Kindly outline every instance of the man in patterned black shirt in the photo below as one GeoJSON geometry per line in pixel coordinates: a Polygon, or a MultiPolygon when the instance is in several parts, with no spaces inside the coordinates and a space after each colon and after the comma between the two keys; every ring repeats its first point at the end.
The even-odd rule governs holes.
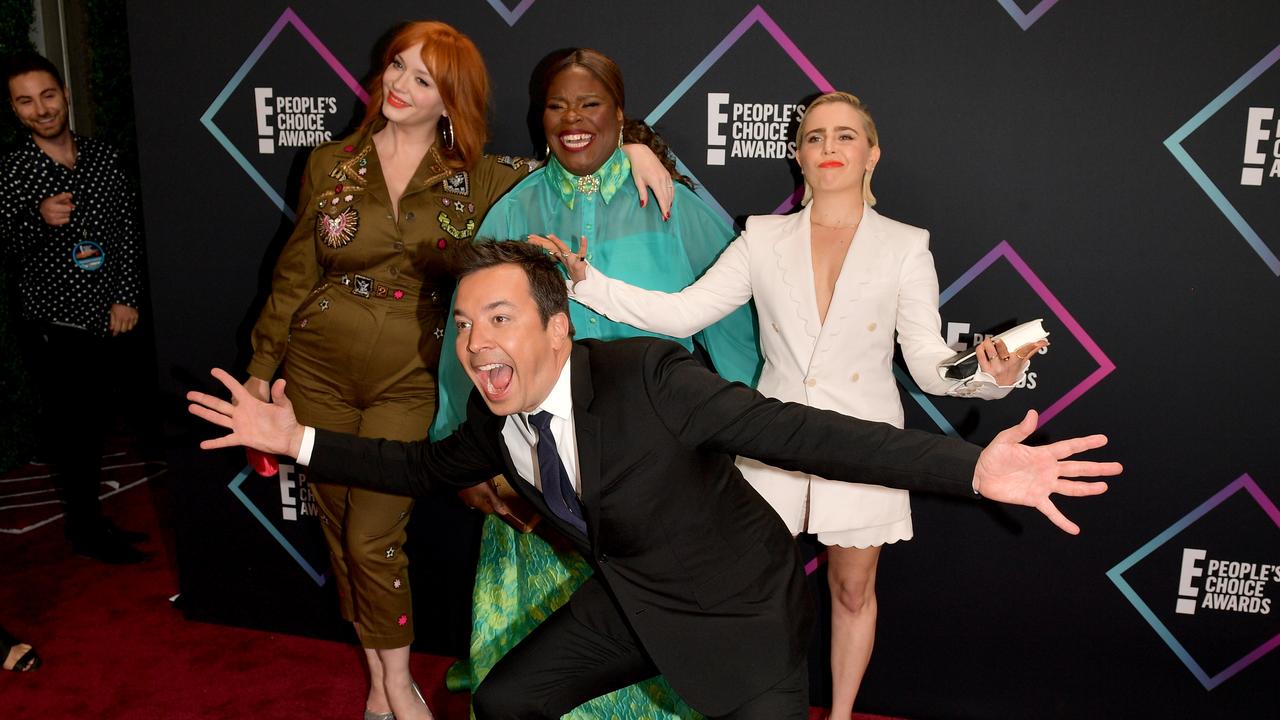
{"type": "Polygon", "coordinates": [[[4,191],[0,198],[0,220],[8,258],[16,268],[23,326],[23,349],[41,398],[40,433],[44,449],[55,466],[55,481],[66,512],[66,532],[76,552],[111,564],[139,562],[147,556],[132,545],[147,539],[143,534],[121,530],[104,517],[98,495],[104,437],[110,417],[105,406],[111,381],[108,337],[131,331],[137,322],[142,283],[141,247],[134,189],[120,168],[117,153],[104,143],[73,133],[68,126],[69,93],[56,67],[37,53],[24,53],[10,58],[5,71],[12,108],[19,121],[31,131],[30,137],[0,162],[4,191]]]}

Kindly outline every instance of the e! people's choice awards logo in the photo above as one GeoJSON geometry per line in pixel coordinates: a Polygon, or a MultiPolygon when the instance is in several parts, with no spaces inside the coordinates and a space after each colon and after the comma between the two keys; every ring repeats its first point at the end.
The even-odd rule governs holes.
{"type": "Polygon", "coordinates": [[[290,8],[286,9],[226,84],[201,118],[201,122],[271,201],[293,221],[295,212],[279,190],[288,186],[289,174],[298,152],[338,137],[354,121],[357,110],[369,99],[357,80],[290,8]]]}
{"type": "Polygon", "coordinates": [[[1207,690],[1215,688],[1280,645],[1280,510],[1249,475],[1242,475],[1112,568],[1107,575],[1144,619],[1207,690]]]}
{"type": "Polygon", "coordinates": [[[1208,550],[1196,548],[1183,548],[1176,613],[1193,616],[1201,606],[1205,609],[1266,615],[1272,613],[1272,601],[1268,594],[1271,583],[1280,581],[1280,564],[1272,564],[1214,558],[1208,558],[1208,550]]]}
{"type": "Polygon", "coordinates": [[[784,103],[754,103],[734,102],[728,92],[707,93],[708,110],[708,146],[706,166],[724,166],[727,158],[778,159],[791,159],[795,153],[794,129],[804,110],[804,105],[784,103]]]}
{"type": "Polygon", "coordinates": [[[1280,242],[1280,66],[1280,46],[1277,46],[1191,118],[1165,141],[1166,147],[1207,195],[1212,202],[1274,274],[1280,277],[1280,259],[1277,255],[1280,242]]]}
{"type": "Polygon", "coordinates": [[[276,477],[261,477],[247,466],[231,480],[228,487],[231,492],[279,545],[317,585],[325,585],[325,573],[317,568],[326,568],[327,551],[313,524],[319,520],[319,509],[305,473],[296,465],[280,463],[276,477]]]}
{"type": "Polygon", "coordinates": [[[1250,107],[1248,111],[1245,132],[1245,149],[1240,184],[1244,186],[1262,186],[1265,177],[1280,183],[1280,115],[1275,107],[1250,107]]]}
{"type": "Polygon", "coordinates": [[[254,87],[256,124],[259,135],[259,154],[267,155],[274,154],[277,147],[284,148],[312,147],[333,140],[333,133],[328,129],[338,112],[337,97],[314,97],[276,96],[272,87],[254,87]]]}

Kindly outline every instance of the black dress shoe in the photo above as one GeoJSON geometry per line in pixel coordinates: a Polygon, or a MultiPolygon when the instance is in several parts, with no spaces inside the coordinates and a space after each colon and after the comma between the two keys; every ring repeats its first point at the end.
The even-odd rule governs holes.
{"type": "Polygon", "coordinates": [[[119,565],[140,563],[148,559],[149,555],[133,546],[114,537],[108,533],[103,533],[95,538],[73,540],[72,544],[74,553],[111,565],[119,565]]]}
{"type": "Polygon", "coordinates": [[[111,520],[106,520],[104,530],[107,535],[126,544],[137,544],[147,542],[150,538],[149,534],[139,531],[135,531],[123,529],[114,524],[111,520]]]}

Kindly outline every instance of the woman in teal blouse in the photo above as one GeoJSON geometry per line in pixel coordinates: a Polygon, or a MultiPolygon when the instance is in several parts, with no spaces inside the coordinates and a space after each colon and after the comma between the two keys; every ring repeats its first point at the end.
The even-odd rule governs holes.
{"type": "MultiPolygon", "coordinates": [[[[540,76],[544,127],[551,158],[546,166],[527,177],[491,208],[476,237],[491,240],[515,239],[551,233],[566,238],[587,238],[588,261],[606,273],[647,289],[676,292],[702,275],[734,237],[731,229],[685,185],[675,184],[675,199],[667,218],[655,207],[641,207],[636,188],[629,182],[630,164],[618,147],[623,122],[624,91],[620,72],[611,59],[593,50],[560,51],[543,62],[540,76]]],[[[555,548],[536,533],[519,534],[493,515],[486,519],[474,593],[470,677],[461,683],[475,687],[495,664],[512,647],[562,604],[592,571],[576,552],[555,548]]],[[[695,340],[707,353],[718,372],[727,379],[753,384],[761,365],[752,310],[745,306],[691,338],[671,338],[693,351],[695,340]]],[[[584,704],[566,718],[685,718],[695,715],[660,678],[623,689],[584,704]]],[[[451,353],[443,353],[439,379],[439,411],[431,437],[443,438],[462,422],[471,384],[451,353]]],[[[577,338],[619,339],[644,335],[665,337],[613,321],[573,302],[569,310],[577,338]]],[[[451,347],[457,331],[450,325],[443,346],[451,347]]],[[[654,147],[659,158],[667,158],[665,147],[654,147]]]]}

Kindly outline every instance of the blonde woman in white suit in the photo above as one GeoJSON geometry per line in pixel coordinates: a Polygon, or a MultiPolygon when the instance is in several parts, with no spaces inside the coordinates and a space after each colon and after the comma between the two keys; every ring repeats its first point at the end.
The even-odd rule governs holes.
{"type": "MultiPolygon", "coordinates": [[[[754,298],[759,318],[761,347],[765,360],[757,390],[768,396],[902,426],[903,412],[892,370],[895,334],[913,378],[925,392],[989,399],[1004,397],[1024,375],[1030,357],[1045,341],[1020,348],[1014,353],[988,338],[977,348],[981,373],[963,386],[938,377],[937,364],[955,353],[942,340],[938,285],[926,231],[884,217],[871,208],[870,178],[881,154],[874,122],[856,96],[836,91],[819,97],[809,105],[798,133],[796,158],[806,183],[804,210],[791,216],[751,216],[744,231],[698,281],[675,294],[645,290],[608,278],[586,263],[585,238],[576,256],[556,236],[532,239],[559,256],[569,272],[571,297],[614,320],[671,336],[688,337],[754,298]]],[[[832,607],[833,720],[848,719],[873,646],[876,619],[875,576],[881,545],[913,537],[907,491],[837,482],[739,459],[743,474],[784,519],[793,533],[810,532],[827,546],[832,607]]]]}

